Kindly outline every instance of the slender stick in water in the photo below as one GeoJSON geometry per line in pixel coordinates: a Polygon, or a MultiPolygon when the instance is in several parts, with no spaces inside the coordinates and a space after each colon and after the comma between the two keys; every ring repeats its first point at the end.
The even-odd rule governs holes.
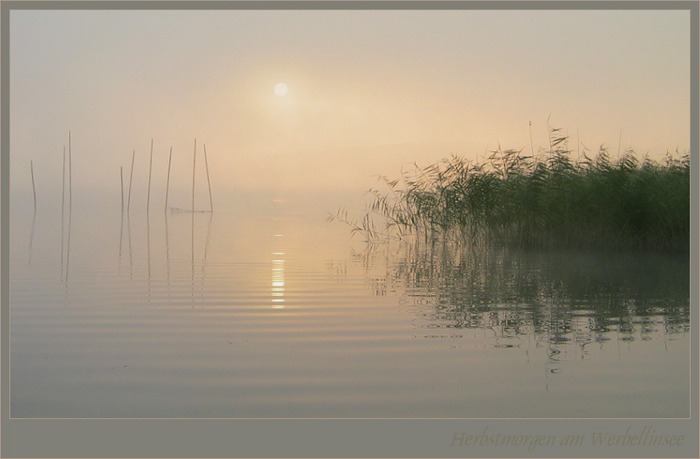
{"type": "Polygon", "coordinates": [[[167,206],[166,204],[165,221],[165,234],[166,256],[166,273],[167,285],[168,295],[170,295],[170,272],[169,239],[169,232],[168,219],[167,206]]]}
{"type": "Polygon", "coordinates": [[[36,210],[33,215],[31,230],[30,236],[29,249],[29,259],[28,263],[29,267],[31,267],[33,251],[33,240],[35,232],[36,214],[36,210]]]}
{"type": "Polygon", "coordinates": [[[35,186],[35,182],[33,168],[33,161],[30,160],[30,167],[32,183],[34,202],[34,211],[36,214],[37,204],[36,191],[35,186]]]}
{"type": "Polygon", "coordinates": [[[532,123],[533,122],[529,121],[530,138],[531,144],[531,153],[534,157],[534,147],[532,133],[532,123]]]}
{"type": "Polygon", "coordinates": [[[193,165],[192,194],[192,211],[194,214],[195,206],[195,182],[196,160],[196,139],[195,137],[194,144],[193,165]]]}
{"type": "Polygon", "coordinates": [[[148,299],[149,304],[151,300],[151,262],[150,239],[150,218],[147,212],[147,272],[148,299]]]}
{"type": "Polygon", "coordinates": [[[65,180],[66,158],[66,150],[64,145],[63,152],[63,160],[62,181],[62,226],[63,224],[63,219],[65,204],[65,180]]]}
{"type": "Polygon", "coordinates": [[[195,279],[194,272],[194,226],[195,214],[193,211],[191,214],[191,294],[193,306],[194,306],[194,283],[195,285],[194,277],[195,279]]]}
{"type": "MultiPolygon", "coordinates": [[[[71,235],[72,219],[72,215],[71,206],[69,203],[69,211],[68,226],[67,239],[66,256],[66,260],[65,279],[66,285],[68,282],[69,273],[70,259],[71,235]]],[[[70,160],[69,163],[70,165],[70,160]]]]}
{"type": "Polygon", "coordinates": [[[123,215],[124,211],[124,190],[123,171],[123,167],[120,167],[120,175],[121,191],[120,195],[121,199],[121,212],[123,215]]]}
{"type": "Polygon", "coordinates": [[[71,133],[69,130],[68,155],[68,174],[69,202],[69,208],[67,241],[66,254],[66,260],[65,279],[66,285],[68,282],[69,273],[70,253],[71,238],[72,216],[72,148],[71,133]]]}
{"type": "Polygon", "coordinates": [[[204,143],[204,152],[205,164],[208,186],[210,201],[210,212],[213,212],[213,203],[211,187],[209,172],[208,166],[208,162],[206,149],[206,145],[204,143]]]}
{"type": "Polygon", "coordinates": [[[62,181],[62,194],[61,233],[61,278],[63,274],[64,258],[64,245],[65,237],[64,239],[65,217],[65,187],[66,165],[66,149],[64,145],[63,152],[63,158],[62,181]]]}
{"type": "Polygon", "coordinates": [[[119,252],[119,269],[121,269],[121,259],[122,253],[123,233],[124,213],[122,209],[122,212],[120,222],[120,231],[119,252]]]}
{"type": "Polygon", "coordinates": [[[132,241],[130,227],[130,216],[128,210],[127,212],[127,233],[129,253],[129,271],[130,279],[134,278],[133,277],[133,260],[132,241]]]}
{"type": "Polygon", "coordinates": [[[166,184],[165,208],[165,210],[167,216],[168,206],[169,187],[170,175],[171,166],[172,152],[172,146],[170,150],[167,175],[166,184]]]}
{"type": "MultiPolygon", "coordinates": [[[[70,226],[70,219],[72,211],[72,159],[71,136],[71,132],[69,131],[68,161],[69,167],[69,228],[70,226]]],[[[70,235],[70,230],[69,233],[70,235]]]]}
{"type": "Polygon", "coordinates": [[[148,193],[147,191],[147,214],[149,213],[150,207],[150,191],[151,185],[152,167],[153,145],[153,138],[151,141],[150,157],[149,168],[148,193]]]}
{"type": "Polygon", "coordinates": [[[128,192],[127,207],[127,214],[129,213],[130,205],[131,192],[132,188],[133,176],[135,157],[135,150],[133,150],[132,157],[132,162],[131,166],[130,179],[128,192]]]}
{"type": "Polygon", "coordinates": [[[193,305],[194,305],[194,220],[195,216],[194,212],[195,198],[195,182],[196,160],[196,137],[194,143],[193,168],[192,200],[191,229],[191,293],[193,305]]]}
{"type": "Polygon", "coordinates": [[[211,229],[213,217],[213,212],[211,212],[209,218],[207,226],[207,233],[204,250],[204,255],[202,261],[202,286],[207,275],[206,274],[207,256],[210,238],[211,229]]]}

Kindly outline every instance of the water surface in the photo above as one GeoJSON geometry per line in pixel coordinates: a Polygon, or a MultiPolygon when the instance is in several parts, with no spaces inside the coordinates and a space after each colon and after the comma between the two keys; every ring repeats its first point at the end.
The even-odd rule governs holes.
{"type": "Polygon", "coordinates": [[[522,251],[410,241],[367,246],[341,225],[324,222],[325,211],[306,202],[278,199],[263,206],[219,206],[214,214],[131,211],[128,218],[120,219],[119,208],[77,207],[61,225],[60,209],[27,214],[13,211],[11,218],[10,308],[11,318],[11,417],[57,417],[356,418],[687,417],[689,413],[689,272],[687,257],[660,254],[522,251]]]}

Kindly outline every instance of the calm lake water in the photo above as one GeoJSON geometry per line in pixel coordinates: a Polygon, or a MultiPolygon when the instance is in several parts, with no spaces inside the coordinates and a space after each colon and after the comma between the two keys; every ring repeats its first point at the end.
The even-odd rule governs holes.
{"type": "Polygon", "coordinates": [[[403,242],[368,247],[341,224],[324,222],[327,209],[290,199],[279,199],[260,206],[219,207],[213,214],[169,213],[152,209],[148,220],[142,208],[121,221],[118,206],[75,206],[62,228],[60,210],[41,210],[36,214],[11,211],[10,297],[11,417],[57,417],[358,418],[689,417],[690,342],[688,257],[658,254],[520,251],[478,247],[461,248],[403,242]]]}

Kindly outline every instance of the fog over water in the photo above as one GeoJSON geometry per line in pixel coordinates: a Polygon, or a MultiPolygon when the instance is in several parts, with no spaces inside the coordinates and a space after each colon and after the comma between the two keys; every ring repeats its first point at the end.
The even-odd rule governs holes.
{"type": "Polygon", "coordinates": [[[630,149],[660,161],[668,150],[689,150],[689,17],[682,11],[12,11],[10,37],[10,409],[12,417],[377,418],[681,418],[689,416],[690,296],[688,255],[653,251],[520,250],[475,241],[407,237],[369,245],[345,224],[324,220],[341,208],[359,217],[380,174],[394,178],[415,165],[424,166],[454,154],[481,161],[499,146],[534,153],[550,148],[549,128],[561,128],[574,159],[605,146],[613,158],[630,149]]]}

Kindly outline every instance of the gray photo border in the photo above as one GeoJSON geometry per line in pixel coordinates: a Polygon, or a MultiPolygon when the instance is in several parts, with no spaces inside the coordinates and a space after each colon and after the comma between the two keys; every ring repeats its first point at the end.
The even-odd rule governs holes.
{"type": "Polygon", "coordinates": [[[698,13],[700,4],[695,1],[345,1],[107,1],[1,1],[0,6],[1,93],[0,105],[0,199],[1,313],[0,344],[2,363],[0,425],[0,457],[199,457],[306,457],[420,457],[427,458],[450,457],[699,457],[698,410],[698,162],[699,132],[698,91],[698,13]],[[144,9],[155,10],[261,9],[402,10],[485,10],[683,10],[689,12],[691,49],[690,101],[691,143],[691,252],[691,416],[687,419],[256,419],[14,419],[9,417],[9,198],[10,120],[9,41],[12,10],[65,10],[85,9],[96,10],[144,9]],[[637,446],[631,441],[632,435],[640,435],[645,429],[653,429],[655,433],[675,437],[677,445],[660,447],[637,446]],[[608,432],[614,435],[628,435],[628,444],[615,446],[593,446],[589,439],[593,432],[608,432]],[[524,440],[522,446],[489,446],[478,441],[486,435],[520,435],[524,440]],[[585,439],[580,446],[561,446],[558,441],[569,435],[585,439]],[[469,445],[459,444],[468,435],[475,440],[469,445]],[[555,445],[544,444],[555,435],[555,445]]]}

